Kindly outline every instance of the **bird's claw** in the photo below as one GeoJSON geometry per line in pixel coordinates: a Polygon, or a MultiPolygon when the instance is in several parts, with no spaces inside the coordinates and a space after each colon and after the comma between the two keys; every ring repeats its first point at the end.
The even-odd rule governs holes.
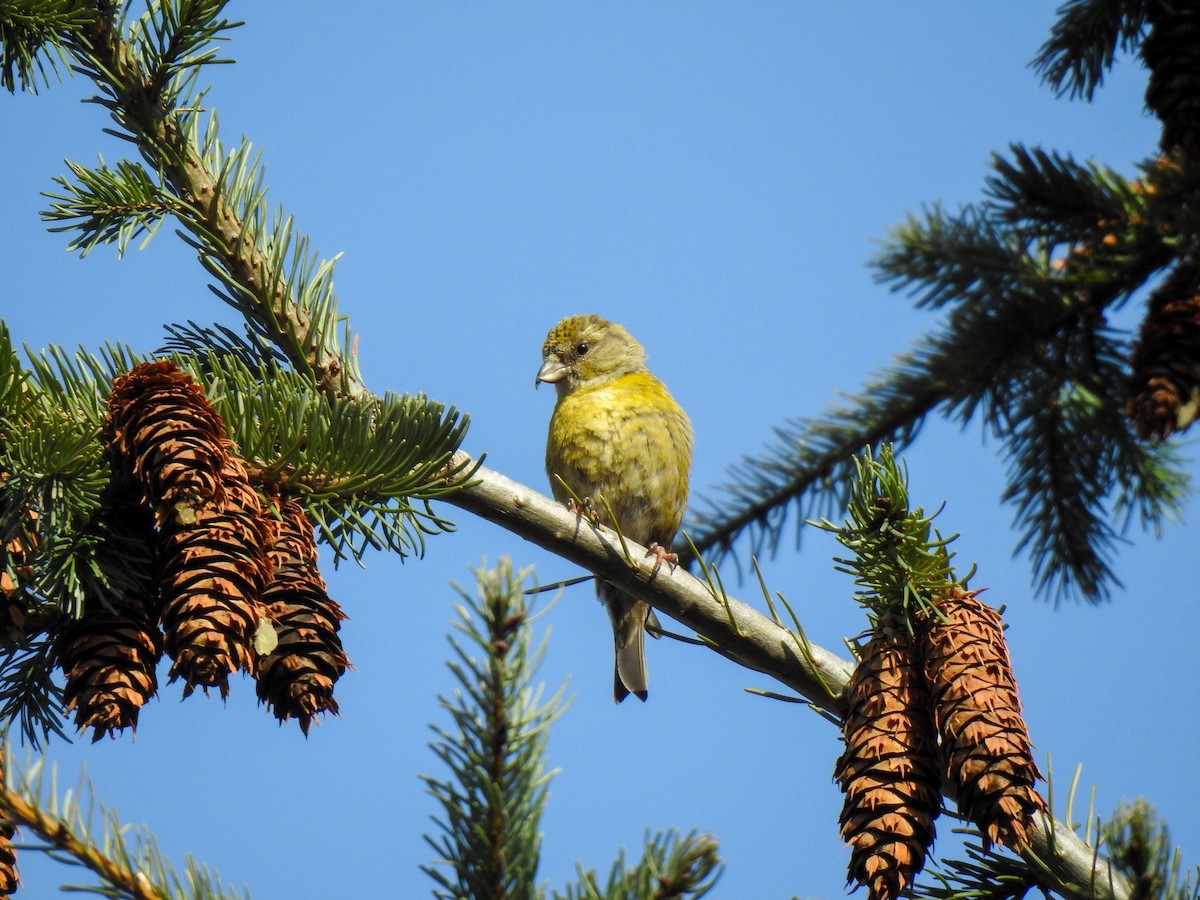
{"type": "Polygon", "coordinates": [[[646,556],[656,556],[651,576],[651,578],[656,577],[664,561],[668,563],[673,570],[679,563],[679,558],[677,554],[668,550],[656,542],[652,542],[647,549],[646,556]]]}
{"type": "Polygon", "coordinates": [[[573,498],[569,499],[566,504],[569,510],[581,519],[586,518],[594,526],[600,525],[600,518],[598,513],[593,504],[591,497],[583,497],[582,502],[578,502],[573,498]]]}

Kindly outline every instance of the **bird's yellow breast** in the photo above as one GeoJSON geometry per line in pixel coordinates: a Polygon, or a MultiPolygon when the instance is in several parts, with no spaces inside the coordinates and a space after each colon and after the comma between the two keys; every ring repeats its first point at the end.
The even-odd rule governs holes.
{"type": "Polygon", "coordinates": [[[611,508],[623,533],[637,542],[669,545],[681,521],[686,504],[692,449],[692,429],[685,413],[658,379],[647,372],[634,372],[594,387],[585,386],[559,397],[551,418],[546,455],[547,468],[555,497],[566,502],[572,494],[553,476],[558,475],[581,500],[589,500],[602,521],[611,525],[605,504],[611,508]]]}

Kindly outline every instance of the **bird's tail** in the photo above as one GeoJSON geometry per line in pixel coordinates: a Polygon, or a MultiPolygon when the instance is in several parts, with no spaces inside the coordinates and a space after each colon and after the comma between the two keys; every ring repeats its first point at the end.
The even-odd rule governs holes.
{"type": "Polygon", "coordinates": [[[597,582],[597,593],[607,610],[612,623],[615,649],[614,678],[614,700],[619,703],[631,693],[644,702],[648,695],[648,676],[643,645],[648,624],[657,639],[660,626],[653,609],[646,603],[606,582],[597,582]]]}

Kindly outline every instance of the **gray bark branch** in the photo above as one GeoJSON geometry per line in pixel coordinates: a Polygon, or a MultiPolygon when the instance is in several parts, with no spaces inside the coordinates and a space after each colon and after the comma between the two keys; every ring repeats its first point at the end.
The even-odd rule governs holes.
{"type": "MultiPolygon", "coordinates": [[[[660,611],[693,630],[721,654],[750,669],[767,674],[804,697],[815,706],[840,718],[843,712],[842,697],[855,663],[804,639],[747,604],[732,597],[723,597],[683,568],[663,565],[655,576],[654,559],[641,545],[622,539],[612,530],[593,525],[556,501],[485,466],[478,467],[468,484],[443,498],[446,502],[486,519],[555,554],[636,593],[660,611]]],[[[1025,857],[1061,882],[1059,889],[1070,896],[1087,896],[1112,900],[1128,900],[1131,888],[1125,878],[1065,824],[1048,816],[1037,816],[1032,850],[1025,857]]],[[[454,456],[454,464],[470,461],[462,451],[454,456]]]]}

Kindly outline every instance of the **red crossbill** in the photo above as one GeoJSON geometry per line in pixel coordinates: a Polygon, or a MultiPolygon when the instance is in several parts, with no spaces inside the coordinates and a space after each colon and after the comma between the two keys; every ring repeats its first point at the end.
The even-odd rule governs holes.
{"type": "MultiPolygon", "coordinates": [[[[647,370],[643,347],[621,326],[594,315],[578,315],[561,320],[548,334],[542,349],[543,362],[534,383],[554,383],[558,396],[550,421],[545,462],[553,495],[564,503],[578,497],[604,526],[617,527],[624,536],[660,552],[668,548],[682,520],[687,500],[693,436],[689,419],[661,382],[647,370]]],[[[647,624],[656,633],[659,624],[649,604],[599,579],[596,591],[611,617],[615,644],[614,697],[618,703],[631,692],[645,701],[648,685],[643,639],[647,624]]]]}

